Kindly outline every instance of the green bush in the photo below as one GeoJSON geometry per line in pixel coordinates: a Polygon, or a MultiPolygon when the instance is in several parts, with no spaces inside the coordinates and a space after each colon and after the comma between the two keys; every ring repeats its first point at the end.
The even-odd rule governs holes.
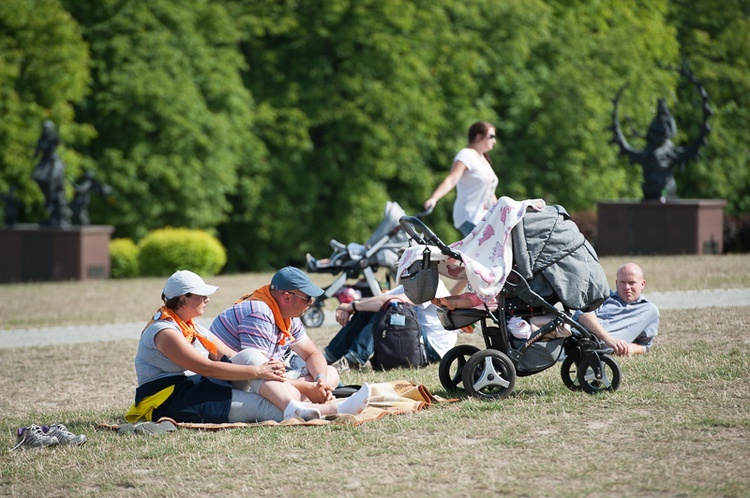
{"type": "Polygon", "coordinates": [[[139,251],[138,247],[132,239],[126,238],[117,238],[110,241],[109,247],[111,271],[111,278],[133,278],[139,276],[139,264],[138,259],[139,255],[139,251]]]}
{"type": "Polygon", "coordinates": [[[201,230],[182,228],[165,228],[151,231],[139,244],[140,251],[138,257],[140,272],[142,276],[167,276],[180,269],[188,269],[204,276],[211,276],[217,274],[225,264],[227,260],[226,249],[213,235],[201,230]]]}

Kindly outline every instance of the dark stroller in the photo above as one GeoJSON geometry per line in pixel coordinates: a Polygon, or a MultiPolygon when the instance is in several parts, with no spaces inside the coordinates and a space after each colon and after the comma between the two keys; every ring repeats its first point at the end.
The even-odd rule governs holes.
{"type": "Polygon", "coordinates": [[[325,292],[313,302],[301,318],[306,327],[320,327],[324,320],[323,307],[326,299],[335,296],[347,296],[344,290],[353,290],[359,295],[371,296],[382,294],[381,287],[375,273],[382,267],[389,269],[388,280],[395,279],[395,269],[399,259],[398,251],[406,246],[409,240],[399,224],[399,219],[405,215],[405,211],[396,202],[388,201],[384,211],[384,217],[368,240],[363,244],[352,243],[344,244],[332,239],[330,243],[334,253],[327,259],[319,260],[308,254],[306,268],[309,273],[327,273],[338,276],[333,282],[324,288],[325,292]],[[352,289],[346,289],[348,279],[358,279],[352,289]]]}
{"type": "MultiPolygon", "coordinates": [[[[487,349],[483,350],[468,344],[459,345],[448,351],[440,362],[439,377],[444,388],[454,390],[462,384],[466,394],[487,399],[502,399],[513,391],[517,376],[528,376],[549,368],[565,355],[561,365],[562,382],[570,389],[593,393],[617,390],[621,379],[621,370],[617,362],[610,356],[613,350],[604,346],[590,331],[570,318],[570,310],[594,311],[610,293],[606,276],[593,249],[561,206],[547,206],[541,211],[528,210],[510,233],[513,253],[512,266],[496,300],[498,309],[449,309],[439,308],[438,315],[446,329],[455,330],[478,322],[487,349]],[[526,339],[520,339],[509,333],[508,319],[518,317],[539,325],[526,339]]],[[[459,242],[446,246],[421,220],[406,216],[399,222],[417,246],[411,246],[403,255],[420,258],[407,267],[400,266],[400,280],[408,297],[415,302],[423,302],[434,297],[439,274],[456,279],[455,265],[450,272],[450,264],[464,266],[459,242]]]]}

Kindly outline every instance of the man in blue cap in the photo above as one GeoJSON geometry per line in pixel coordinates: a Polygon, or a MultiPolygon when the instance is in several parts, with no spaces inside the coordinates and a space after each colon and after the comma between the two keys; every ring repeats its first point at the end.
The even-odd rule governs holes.
{"type": "Polygon", "coordinates": [[[312,282],[304,272],[296,268],[289,266],[278,271],[272,278],[271,283],[243,296],[231,307],[221,313],[210,326],[211,332],[233,350],[241,353],[232,359],[253,364],[275,359],[282,360],[290,350],[297,354],[305,363],[298,368],[289,368],[286,375],[290,383],[312,402],[321,404],[334,398],[332,392],[339,384],[339,376],[335,368],[328,366],[325,357],[308,336],[300,317],[307,309],[314,298],[320,296],[324,291],[312,282]]]}

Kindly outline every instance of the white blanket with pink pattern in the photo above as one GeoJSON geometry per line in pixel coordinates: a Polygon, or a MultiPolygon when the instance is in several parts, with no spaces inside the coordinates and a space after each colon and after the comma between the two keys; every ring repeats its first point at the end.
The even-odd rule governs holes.
{"type": "Polygon", "coordinates": [[[432,261],[439,261],[438,270],[440,274],[454,280],[468,280],[469,291],[476,293],[484,302],[490,302],[501,291],[512,268],[513,261],[511,231],[522,219],[528,208],[541,212],[546,206],[542,199],[532,199],[517,201],[509,197],[501,197],[491,208],[471,233],[462,240],[453,243],[448,246],[452,251],[460,255],[462,262],[441,253],[439,248],[433,246],[417,245],[407,248],[400,260],[398,270],[399,277],[408,273],[409,269],[414,262],[422,259],[425,248],[430,248],[432,261]]]}

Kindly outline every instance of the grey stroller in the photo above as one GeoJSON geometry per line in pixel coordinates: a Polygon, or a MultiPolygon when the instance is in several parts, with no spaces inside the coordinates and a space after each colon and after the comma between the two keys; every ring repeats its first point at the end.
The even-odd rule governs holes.
{"type": "MultiPolygon", "coordinates": [[[[478,323],[487,349],[483,350],[468,344],[459,345],[448,351],[440,362],[439,377],[444,389],[454,390],[461,386],[467,394],[486,399],[502,399],[513,391],[517,377],[533,375],[561,362],[561,381],[570,389],[593,393],[617,390],[621,380],[621,370],[617,362],[610,356],[613,350],[604,346],[594,335],[570,316],[570,310],[594,311],[604,300],[609,292],[606,276],[593,249],[563,207],[547,206],[541,211],[528,210],[510,233],[513,253],[512,266],[496,300],[496,309],[438,309],[438,316],[446,329],[453,330],[478,323]],[[519,338],[511,333],[509,322],[515,319],[532,324],[526,336],[519,338]]],[[[408,252],[421,251],[421,257],[409,266],[400,270],[400,280],[408,297],[415,302],[423,302],[434,298],[438,275],[456,279],[448,263],[463,265],[459,242],[446,246],[421,220],[406,216],[399,221],[404,230],[417,245],[409,247],[408,252]]]]}
{"type": "Polygon", "coordinates": [[[385,206],[383,218],[365,244],[354,243],[344,244],[334,239],[329,242],[334,253],[328,258],[318,260],[308,253],[306,257],[306,268],[308,273],[326,273],[337,276],[333,282],[324,288],[324,294],[314,300],[301,319],[307,327],[319,327],[324,321],[323,307],[326,299],[336,296],[342,303],[344,299],[351,299],[351,294],[344,291],[356,291],[358,295],[371,296],[381,294],[381,286],[375,274],[382,267],[389,269],[388,279],[395,278],[395,271],[398,261],[398,251],[406,246],[409,240],[399,224],[399,219],[406,214],[399,204],[389,200],[385,206]],[[347,282],[350,278],[358,281],[351,288],[347,288],[347,282]]]}

